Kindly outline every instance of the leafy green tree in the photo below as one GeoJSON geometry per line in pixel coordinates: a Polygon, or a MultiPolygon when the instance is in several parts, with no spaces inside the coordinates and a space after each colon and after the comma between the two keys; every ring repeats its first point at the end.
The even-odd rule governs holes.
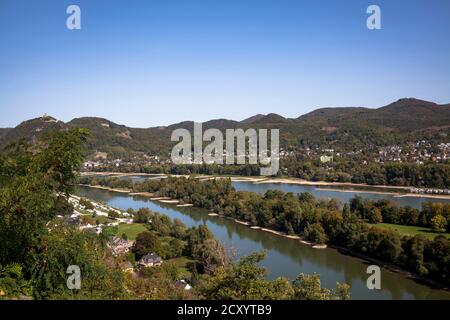
{"type": "Polygon", "coordinates": [[[67,213],[69,206],[60,204],[67,203],[67,197],[76,182],[77,172],[82,163],[84,149],[83,144],[86,138],[87,132],[81,129],[77,129],[64,132],[50,133],[43,140],[32,146],[24,143],[19,143],[12,146],[7,150],[6,159],[3,163],[1,175],[3,179],[0,188],[0,264],[7,265],[14,262],[24,261],[28,255],[32,253],[42,239],[48,232],[46,224],[60,213],[67,213]]]}
{"type": "Polygon", "coordinates": [[[379,208],[375,207],[372,207],[367,209],[367,218],[368,222],[374,224],[381,223],[383,220],[382,216],[381,211],[379,208]]]}
{"type": "Polygon", "coordinates": [[[293,290],[287,279],[282,278],[272,281],[266,280],[266,269],[259,267],[258,263],[263,260],[265,256],[264,252],[252,254],[246,257],[242,257],[239,262],[235,263],[229,268],[220,267],[212,277],[208,278],[207,282],[200,288],[201,293],[208,299],[217,300],[251,300],[274,299],[290,299],[293,294],[293,290]]]}
{"type": "Polygon", "coordinates": [[[80,205],[86,207],[84,208],[88,210],[92,210],[94,209],[94,205],[88,200],[84,198],[81,198],[79,201],[79,203],[80,205]]]}
{"type": "Polygon", "coordinates": [[[158,251],[161,247],[161,242],[160,240],[153,232],[149,231],[145,231],[141,233],[140,233],[136,236],[136,240],[132,250],[136,255],[137,258],[139,259],[143,256],[149,253],[153,253],[158,251]]]}
{"type": "Polygon", "coordinates": [[[197,247],[195,251],[194,256],[203,266],[205,272],[209,274],[213,274],[218,267],[225,268],[229,264],[230,260],[228,253],[223,245],[217,240],[213,238],[210,238],[203,241],[201,245],[197,247]]]}
{"type": "Polygon", "coordinates": [[[346,284],[341,284],[337,283],[336,289],[332,290],[325,288],[321,287],[320,275],[316,274],[310,275],[306,275],[302,273],[295,279],[293,283],[294,295],[294,299],[299,300],[346,300],[350,299],[350,287],[346,284]]]}
{"type": "Polygon", "coordinates": [[[438,214],[431,219],[431,226],[433,230],[433,231],[437,232],[442,233],[446,231],[447,221],[443,215],[438,214]]]}
{"type": "Polygon", "coordinates": [[[66,298],[113,299],[122,297],[124,293],[122,274],[120,270],[108,269],[103,260],[105,248],[97,234],[93,232],[80,232],[76,227],[68,226],[62,226],[56,221],[48,225],[50,231],[42,240],[35,251],[28,257],[27,262],[28,267],[31,272],[34,286],[34,297],[41,299],[66,298]],[[81,289],[77,291],[68,290],[66,285],[67,275],[66,270],[69,265],[78,265],[82,275],[81,289]]]}
{"type": "Polygon", "coordinates": [[[171,253],[171,257],[180,257],[182,254],[185,246],[185,242],[181,240],[175,238],[170,240],[169,245],[171,253]]]}
{"type": "Polygon", "coordinates": [[[314,223],[307,226],[304,231],[304,238],[315,243],[322,244],[326,243],[328,239],[322,226],[320,223],[314,223]]]}
{"type": "Polygon", "coordinates": [[[28,298],[32,297],[33,291],[33,287],[31,281],[25,279],[23,272],[23,266],[18,263],[13,263],[4,267],[0,266],[0,299],[7,299],[27,297],[28,298]]]}
{"type": "Polygon", "coordinates": [[[146,208],[140,208],[138,211],[133,214],[133,222],[136,223],[148,223],[153,214],[150,209],[146,208]]]}

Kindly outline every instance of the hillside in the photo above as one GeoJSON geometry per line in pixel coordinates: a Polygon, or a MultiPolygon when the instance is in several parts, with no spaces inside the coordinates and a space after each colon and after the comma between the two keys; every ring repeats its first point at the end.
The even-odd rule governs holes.
{"type": "MultiPolygon", "coordinates": [[[[203,129],[216,128],[223,130],[230,128],[280,128],[281,147],[290,148],[305,147],[318,148],[325,148],[332,147],[338,150],[354,150],[360,148],[367,148],[405,142],[424,138],[436,141],[446,142],[450,133],[450,104],[442,105],[416,99],[408,98],[402,99],[377,109],[358,107],[326,108],[318,109],[295,119],[289,119],[274,113],[263,115],[259,114],[244,120],[240,122],[226,119],[217,119],[208,121],[203,124],[203,129]]],[[[133,128],[118,124],[102,118],[88,117],[77,118],[67,123],[62,122],[47,116],[23,122],[15,128],[0,129],[0,146],[3,147],[8,143],[21,137],[31,141],[44,132],[51,130],[60,130],[79,127],[87,128],[91,130],[88,146],[91,156],[101,152],[116,157],[123,157],[142,154],[168,156],[172,144],[170,137],[173,130],[177,128],[185,128],[192,131],[193,121],[187,121],[164,127],[142,128],[133,128]]]]}
{"type": "Polygon", "coordinates": [[[5,135],[11,130],[13,129],[11,128],[0,128],[0,139],[5,135]]]}

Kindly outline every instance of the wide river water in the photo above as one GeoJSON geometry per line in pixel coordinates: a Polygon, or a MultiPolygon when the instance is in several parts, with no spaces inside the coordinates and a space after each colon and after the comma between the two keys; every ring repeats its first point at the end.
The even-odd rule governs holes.
{"type": "MultiPolygon", "coordinates": [[[[208,216],[208,211],[198,208],[184,207],[152,201],[145,197],[137,196],[86,187],[79,187],[77,193],[82,196],[97,201],[102,201],[114,207],[125,210],[129,208],[138,209],[142,207],[146,207],[158,212],[166,214],[172,218],[178,218],[188,226],[206,224],[216,237],[226,245],[234,249],[238,257],[257,251],[267,250],[267,258],[260,264],[268,269],[268,278],[284,276],[292,280],[300,273],[312,274],[317,273],[321,275],[322,286],[331,288],[336,286],[336,282],[345,282],[351,286],[352,299],[450,299],[450,293],[445,291],[431,288],[401,274],[390,272],[382,269],[381,280],[381,290],[369,290],[366,285],[367,275],[366,270],[370,263],[358,258],[343,254],[332,248],[324,249],[314,249],[297,241],[257,230],[253,230],[245,226],[223,218],[208,216]]],[[[262,193],[269,189],[278,189],[295,193],[307,191],[318,197],[325,198],[336,198],[344,202],[352,198],[356,193],[326,190],[322,187],[307,186],[286,184],[255,184],[248,182],[232,182],[236,189],[262,193]]],[[[389,195],[384,195],[368,193],[358,193],[364,198],[378,199],[389,198],[401,205],[408,205],[419,208],[422,202],[430,199],[408,197],[400,198],[389,195]]]]}

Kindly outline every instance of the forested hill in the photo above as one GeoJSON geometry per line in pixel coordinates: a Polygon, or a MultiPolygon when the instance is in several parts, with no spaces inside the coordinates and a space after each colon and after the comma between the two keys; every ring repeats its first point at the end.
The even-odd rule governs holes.
{"type": "MultiPolygon", "coordinates": [[[[280,128],[281,146],[286,149],[307,148],[331,148],[344,152],[360,149],[399,144],[421,140],[428,140],[438,143],[450,141],[450,104],[440,105],[435,103],[411,98],[406,98],[376,109],[357,107],[322,108],[296,118],[285,118],[278,114],[256,115],[242,121],[218,119],[203,123],[204,128],[217,128],[222,130],[228,128],[280,128]]],[[[164,127],[140,128],[133,128],[117,124],[106,119],[90,117],[76,118],[66,124],[49,116],[42,117],[26,121],[14,128],[0,129],[0,144],[2,148],[12,141],[23,138],[31,141],[50,129],[63,130],[70,128],[83,127],[91,130],[88,146],[91,154],[106,153],[109,157],[121,157],[137,154],[157,155],[167,157],[172,145],[169,138],[175,128],[186,128],[192,131],[193,121],[187,121],[164,127]]]]}

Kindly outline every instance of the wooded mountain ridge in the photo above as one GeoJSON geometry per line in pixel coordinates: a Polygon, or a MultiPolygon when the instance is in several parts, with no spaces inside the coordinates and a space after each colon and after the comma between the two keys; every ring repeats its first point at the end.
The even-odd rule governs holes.
{"type": "MultiPolygon", "coordinates": [[[[448,142],[450,131],[450,104],[439,104],[413,98],[404,98],[385,106],[375,109],[360,107],[321,108],[296,118],[287,118],[274,113],[265,115],[259,114],[241,121],[225,119],[215,119],[203,123],[204,130],[208,128],[228,129],[239,128],[255,128],[280,129],[280,141],[282,148],[288,149],[307,148],[332,148],[345,151],[377,146],[397,144],[424,139],[439,142],[448,142]]],[[[46,115],[42,117],[22,122],[17,127],[0,129],[0,149],[15,140],[23,138],[32,141],[48,130],[63,130],[73,128],[88,128],[91,132],[88,142],[88,148],[91,153],[102,152],[112,156],[122,156],[137,153],[167,157],[173,144],[170,140],[171,132],[178,127],[192,130],[194,121],[186,121],[170,125],[146,128],[134,128],[118,124],[103,118],[91,117],[76,118],[66,123],[46,115]]]]}

